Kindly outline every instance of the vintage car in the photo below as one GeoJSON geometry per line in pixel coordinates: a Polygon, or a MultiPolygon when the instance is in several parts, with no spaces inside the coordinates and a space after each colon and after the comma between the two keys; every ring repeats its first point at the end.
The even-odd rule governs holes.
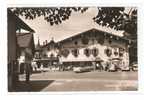
{"type": "Polygon", "coordinates": [[[77,73],[84,72],[88,72],[92,70],[92,68],[90,67],[75,67],[74,66],[73,71],[77,73]]]}
{"type": "Polygon", "coordinates": [[[66,66],[68,67],[64,67],[64,71],[68,71],[72,70],[72,66],[66,66]]]}
{"type": "Polygon", "coordinates": [[[116,67],[112,64],[111,65],[108,69],[109,72],[112,72],[116,71],[116,67]]]}
{"type": "Polygon", "coordinates": [[[121,69],[121,71],[130,71],[130,70],[129,66],[123,66],[121,69]]]}
{"type": "Polygon", "coordinates": [[[138,64],[135,62],[134,62],[130,65],[130,69],[133,71],[138,71],[138,64]]]}

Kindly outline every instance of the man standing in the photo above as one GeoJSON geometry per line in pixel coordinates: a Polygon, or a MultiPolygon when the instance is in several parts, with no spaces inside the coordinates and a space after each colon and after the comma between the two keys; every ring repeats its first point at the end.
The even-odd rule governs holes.
{"type": "Polygon", "coordinates": [[[42,62],[40,66],[41,72],[44,72],[44,67],[42,62]]]}
{"type": "Polygon", "coordinates": [[[31,63],[32,59],[32,54],[28,51],[30,50],[26,49],[25,54],[25,70],[26,78],[26,82],[29,82],[30,79],[30,75],[32,71],[31,63]]]}

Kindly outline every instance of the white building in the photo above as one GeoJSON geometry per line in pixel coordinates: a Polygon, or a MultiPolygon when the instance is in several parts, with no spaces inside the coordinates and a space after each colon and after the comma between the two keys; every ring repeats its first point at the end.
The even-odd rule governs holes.
{"type": "Polygon", "coordinates": [[[114,63],[117,63],[118,66],[129,66],[129,52],[128,47],[129,41],[126,39],[122,37],[117,36],[106,32],[95,29],[91,29],[91,30],[86,31],[79,34],[63,40],[57,43],[62,47],[58,50],[60,50],[61,58],[60,58],[62,62],[66,64],[70,63],[76,65],[91,65],[93,61],[101,60],[103,62],[108,62],[110,61],[114,63]]]}
{"type": "Polygon", "coordinates": [[[64,65],[67,66],[71,65],[76,66],[92,66],[94,62],[102,64],[111,63],[115,64],[118,67],[122,67],[129,66],[129,50],[128,46],[129,44],[129,40],[128,40],[123,37],[118,36],[99,30],[93,28],[87,31],[80,33],[79,34],[65,39],[56,43],[53,40],[49,43],[43,46],[44,47],[45,47],[42,51],[42,55],[44,55],[48,58],[53,57],[57,57],[59,62],[64,65]]]}

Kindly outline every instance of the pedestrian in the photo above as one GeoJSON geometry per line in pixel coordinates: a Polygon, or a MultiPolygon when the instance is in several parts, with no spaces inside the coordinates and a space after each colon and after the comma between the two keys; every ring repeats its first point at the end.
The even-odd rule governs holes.
{"type": "Polygon", "coordinates": [[[34,71],[37,71],[37,65],[35,61],[33,61],[32,60],[31,65],[34,71]]]}
{"type": "Polygon", "coordinates": [[[41,72],[44,72],[43,64],[41,62],[40,70],[41,68],[41,72]]]}
{"type": "Polygon", "coordinates": [[[109,67],[109,62],[106,62],[105,69],[105,71],[108,71],[109,67]]]}
{"type": "Polygon", "coordinates": [[[30,79],[31,69],[31,65],[27,63],[25,63],[25,67],[26,79],[27,84],[28,83],[30,79]]]}

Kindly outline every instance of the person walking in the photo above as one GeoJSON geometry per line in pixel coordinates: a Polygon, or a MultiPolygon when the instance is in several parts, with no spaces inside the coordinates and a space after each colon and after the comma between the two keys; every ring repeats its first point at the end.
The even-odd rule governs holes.
{"type": "Polygon", "coordinates": [[[27,84],[30,80],[31,69],[31,65],[27,63],[25,65],[25,70],[26,80],[27,84]]]}

